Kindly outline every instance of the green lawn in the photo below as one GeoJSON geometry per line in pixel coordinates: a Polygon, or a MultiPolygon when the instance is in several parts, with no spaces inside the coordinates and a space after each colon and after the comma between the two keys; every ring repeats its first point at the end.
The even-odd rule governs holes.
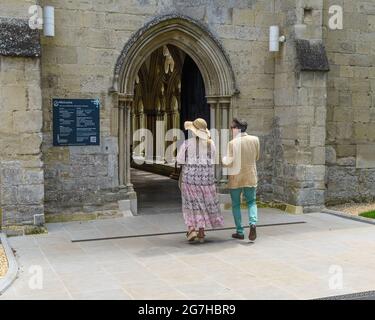
{"type": "Polygon", "coordinates": [[[373,211],[366,212],[359,214],[359,215],[363,217],[375,219],[375,210],[373,211]]]}

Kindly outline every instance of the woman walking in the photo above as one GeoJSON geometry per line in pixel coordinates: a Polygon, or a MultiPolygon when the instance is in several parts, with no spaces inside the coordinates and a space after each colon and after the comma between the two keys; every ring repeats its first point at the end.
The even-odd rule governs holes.
{"type": "Polygon", "coordinates": [[[194,136],[184,141],[180,148],[177,157],[177,162],[182,165],[180,179],[179,183],[182,197],[182,210],[185,222],[188,229],[186,238],[190,241],[197,239],[201,242],[204,242],[205,233],[204,232],[207,227],[219,227],[223,226],[223,216],[220,214],[219,205],[214,178],[215,145],[211,139],[207,124],[204,119],[198,118],[194,122],[186,121],[184,125],[185,129],[191,131],[194,136]]]}

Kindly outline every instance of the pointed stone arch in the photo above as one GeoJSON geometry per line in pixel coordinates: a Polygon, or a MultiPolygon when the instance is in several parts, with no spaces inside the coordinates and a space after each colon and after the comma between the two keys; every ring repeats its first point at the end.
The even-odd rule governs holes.
{"type": "MultiPolygon", "coordinates": [[[[210,106],[212,122],[211,126],[217,129],[228,128],[232,97],[239,93],[237,87],[233,70],[229,58],[221,44],[209,30],[207,26],[200,22],[180,14],[171,14],[157,17],[147,23],[143,27],[133,34],[124,47],[117,60],[114,71],[113,85],[111,91],[118,95],[118,126],[119,148],[119,183],[121,188],[127,188],[128,194],[135,194],[130,179],[130,114],[134,97],[135,80],[142,65],[151,53],[164,46],[172,45],[180,49],[191,57],[198,67],[202,75],[205,87],[207,101],[210,106]]],[[[222,178],[219,166],[216,171],[216,177],[219,182],[222,178]]]]}
{"type": "Polygon", "coordinates": [[[149,22],[135,33],[125,45],[115,65],[114,76],[113,90],[124,96],[131,98],[133,94],[135,78],[141,66],[149,54],[160,47],[164,45],[172,44],[179,48],[189,55],[195,62],[200,70],[205,84],[207,97],[230,97],[237,92],[236,82],[229,58],[221,44],[213,35],[203,23],[182,15],[171,14],[155,18],[149,22]]]}

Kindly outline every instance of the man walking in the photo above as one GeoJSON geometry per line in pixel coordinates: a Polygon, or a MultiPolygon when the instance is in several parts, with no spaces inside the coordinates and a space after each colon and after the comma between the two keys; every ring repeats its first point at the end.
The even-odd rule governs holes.
{"type": "Polygon", "coordinates": [[[224,166],[228,167],[228,189],[229,187],[232,203],[232,210],[236,227],[236,233],[232,235],[233,238],[244,240],[244,229],[242,225],[241,210],[241,194],[243,193],[246,200],[250,225],[249,240],[254,241],[257,237],[256,233],[257,213],[256,198],[257,174],[256,161],[259,160],[260,146],[258,137],[249,135],[246,132],[248,126],[246,121],[234,118],[231,127],[233,135],[233,139],[229,142],[227,155],[223,159],[224,166]]]}

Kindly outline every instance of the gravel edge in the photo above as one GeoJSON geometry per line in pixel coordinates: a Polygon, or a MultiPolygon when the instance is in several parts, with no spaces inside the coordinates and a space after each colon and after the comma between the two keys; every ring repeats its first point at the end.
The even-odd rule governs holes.
{"type": "Polygon", "coordinates": [[[375,225],[375,219],[368,218],[350,214],[345,212],[332,210],[326,208],[322,210],[322,212],[340,217],[365,223],[375,225]]]}
{"type": "Polygon", "coordinates": [[[8,262],[8,270],[5,276],[1,279],[0,280],[0,295],[2,295],[9,287],[17,277],[18,273],[18,265],[15,257],[11,248],[8,243],[6,235],[2,233],[0,233],[0,241],[4,249],[8,262]]]}

